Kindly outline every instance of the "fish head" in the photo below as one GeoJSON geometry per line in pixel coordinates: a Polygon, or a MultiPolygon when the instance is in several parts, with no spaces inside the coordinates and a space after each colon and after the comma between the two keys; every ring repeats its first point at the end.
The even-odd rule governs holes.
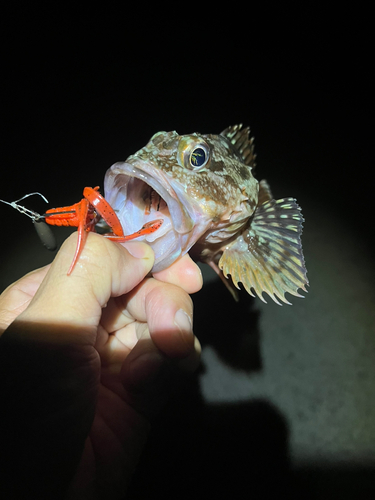
{"type": "Polygon", "coordinates": [[[104,183],[105,197],[117,214],[123,228],[125,235],[134,233],[147,223],[159,218],[163,220],[161,227],[154,232],[139,237],[152,247],[155,254],[153,273],[167,268],[178,258],[188,252],[198,240],[212,243],[226,239],[237,232],[255,211],[258,201],[259,182],[253,177],[250,166],[245,164],[240,154],[224,135],[203,135],[196,133],[183,136],[173,132],[157,132],[144,147],[124,161],[116,163],[107,171],[104,183]]]}

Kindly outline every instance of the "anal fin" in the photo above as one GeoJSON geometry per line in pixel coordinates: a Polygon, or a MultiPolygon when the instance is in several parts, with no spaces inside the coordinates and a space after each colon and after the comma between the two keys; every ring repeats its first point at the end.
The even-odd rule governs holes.
{"type": "Polygon", "coordinates": [[[212,261],[207,261],[207,264],[215,271],[222,281],[236,302],[240,301],[239,300],[239,296],[237,291],[235,288],[234,283],[224,276],[222,270],[218,267],[216,263],[211,260],[212,261]]]}

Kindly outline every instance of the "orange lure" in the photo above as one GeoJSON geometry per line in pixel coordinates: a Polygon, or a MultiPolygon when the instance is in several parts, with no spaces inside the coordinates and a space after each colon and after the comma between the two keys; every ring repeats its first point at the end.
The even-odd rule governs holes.
{"type": "Polygon", "coordinates": [[[121,242],[128,241],[144,235],[150,234],[158,230],[164,221],[161,219],[151,221],[143,225],[141,229],[132,234],[125,236],[123,232],[122,226],[115,212],[109,204],[99,192],[99,186],[94,188],[85,187],[83,193],[84,198],[79,202],[70,206],[51,209],[46,211],[45,218],[45,222],[51,225],[62,226],[72,226],[78,228],[78,238],[76,250],[70,267],[67,274],[70,275],[84,247],[88,232],[95,231],[95,226],[102,217],[113,232],[102,235],[112,241],[121,242]]]}

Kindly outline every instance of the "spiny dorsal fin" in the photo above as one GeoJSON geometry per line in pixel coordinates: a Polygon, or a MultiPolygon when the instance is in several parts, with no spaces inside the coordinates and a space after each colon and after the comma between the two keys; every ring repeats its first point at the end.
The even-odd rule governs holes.
{"type": "Polygon", "coordinates": [[[256,156],[254,153],[254,138],[249,136],[250,132],[250,127],[242,128],[242,124],[230,126],[223,131],[219,134],[224,136],[228,139],[238,152],[241,156],[245,164],[253,168],[256,166],[255,160],[256,156]]]}

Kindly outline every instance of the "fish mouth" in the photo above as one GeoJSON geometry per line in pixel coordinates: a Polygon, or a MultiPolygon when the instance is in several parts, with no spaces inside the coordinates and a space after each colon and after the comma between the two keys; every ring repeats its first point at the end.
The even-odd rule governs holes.
{"type": "Polygon", "coordinates": [[[139,237],[138,240],[145,241],[152,247],[155,255],[155,260],[153,272],[157,272],[167,267],[189,249],[188,241],[194,226],[193,214],[188,213],[187,203],[183,203],[184,197],[183,190],[178,186],[172,186],[171,181],[164,172],[156,168],[150,163],[139,160],[133,163],[128,160],[127,162],[118,162],[111,167],[106,174],[104,184],[105,197],[117,214],[126,235],[132,234],[141,229],[144,224],[157,220],[163,221],[160,227],[155,231],[139,237]]]}

